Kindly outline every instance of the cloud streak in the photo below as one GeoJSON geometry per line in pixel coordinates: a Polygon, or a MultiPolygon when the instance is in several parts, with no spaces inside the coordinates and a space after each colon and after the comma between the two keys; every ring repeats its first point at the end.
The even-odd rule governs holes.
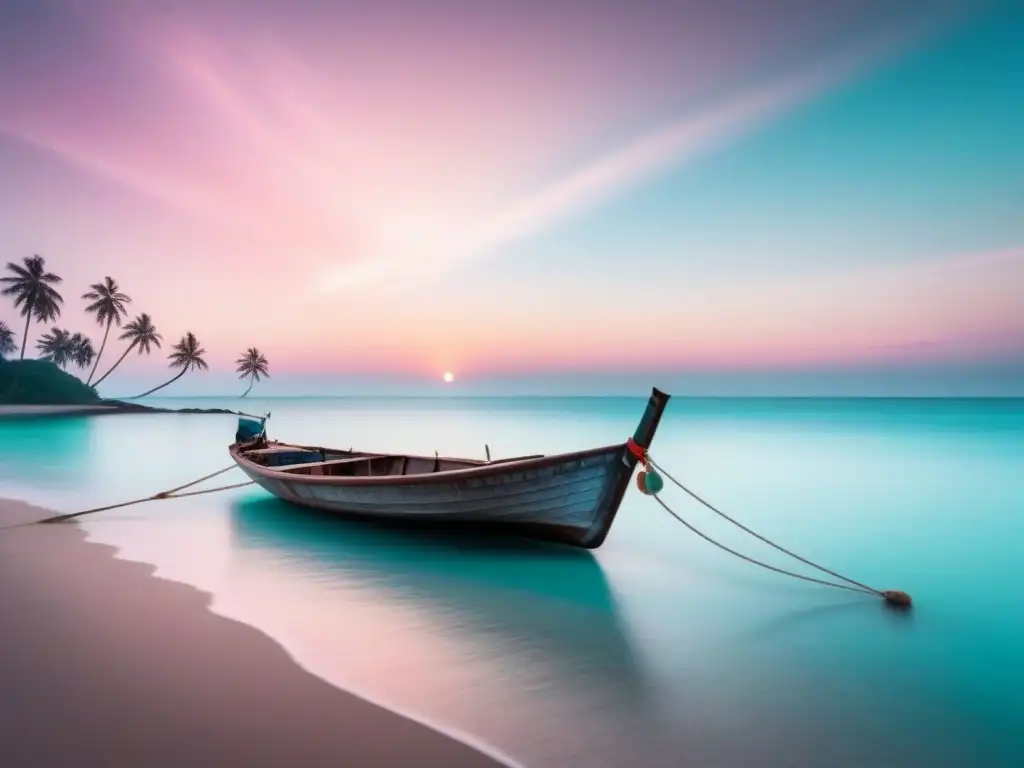
{"type": "Polygon", "coordinates": [[[983,252],[954,254],[915,262],[878,265],[872,268],[846,267],[818,273],[758,280],[755,284],[693,280],[681,285],[668,278],[646,287],[642,307],[623,304],[625,291],[614,282],[588,286],[586,303],[558,296],[559,286],[516,286],[518,301],[539,309],[525,317],[510,308],[493,308],[487,323],[460,332],[466,358],[476,361],[481,373],[492,374],[528,370],[610,371],[620,369],[644,370],[786,368],[819,365],[870,365],[935,360],[963,363],[1019,359],[1024,347],[1024,317],[1019,310],[1024,288],[1024,246],[983,252]],[[546,312],[541,308],[558,305],[558,312],[546,312]]]}
{"type": "MultiPolygon", "coordinates": [[[[882,4],[863,0],[836,0],[828,12],[801,0],[782,0],[769,10],[747,8],[742,31],[718,3],[696,1],[683,13],[643,2],[627,13],[575,3],[556,13],[501,3],[442,3],[438,24],[408,25],[402,4],[350,12],[297,1],[306,12],[287,14],[274,5],[182,3],[162,12],[143,2],[94,0],[96,10],[77,4],[75,54],[88,65],[51,71],[54,99],[39,99],[16,78],[0,86],[1,130],[228,231],[257,234],[273,250],[296,242],[331,266],[312,281],[319,288],[398,284],[434,274],[557,227],[560,223],[625,193],[654,176],[710,152],[869,70],[921,35],[922,22],[878,14],[882,4]],[[845,54],[820,59],[812,51],[867,8],[884,34],[863,44],[844,38],[845,54]],[[738,91],[722,90],[728,81],[751,81],[791,45],[804,64],[792,74],[738,91]],[[627,135],[639,136],[545,186],[536,182],[583,146],[613,146],[627,135]],[[683,116],[646,133],[667,104],[683,116]],[[487,43],[486,54],[469,43],[477,35],[487,43]],[[546,53],[556,42],[562,58],[546,53]],[[621,129],[594,128],[615,122],[621,129]]],[[[27,68],[47,65],[28,48],[27,68]]]]}
{"type": "MultiPolygon", "coordinates": [[[[0,228],[11,259],[42,252],[75,296],[106,273],[116,277],[170,338],[193,329],[218,361],[258,342],[282,368],[422,372],[602,366],[791,364],[795,361],[864,360],[901,355],[996,356],[1016,344],[1020,278],[1018,250],[872,271],[871,263],[930,257],[937,247],[970,250],[1021,242],[1022,231],[1000,207],[1019,186],[1019,149],[993,135],[990,125],[1016,125],[993,105],[1012,103],[1012,79],[988,65],[1015,52],[961,45],[982,24],[961,25],[941,46],[889,70],[886,63],[947,25],[951,17],[932,13],[947,0],[926,0],[905,9],[880,0],[812,0],[597,3],[586,0],[437,0],[425,16],[415,0],[333,5],[316,0],[175,0],[40,0],[0,6],[0,228]],[[663,213],[694,185],[655,182],[738,144],[732,176],[708,184],[685,214],[685,232],[667,216],[634,215],[637,190],[663,213]],[[942,160],[955,124],[959,152],[992,144],[990,156],[962,179],[942,160]],[[772,168],[741,150],[744,138],[784,119],[768,142],[781,160],[772,168]],[[827,110],[803,122],[800,107],[835,95],[827,110]],[[650,327],[634,328],[622,315],[643,310],[650,327]],[[612,267],[642,258],[642,274],[612,267]],[[818,270],[824,261],[845,267],[831,275],[818,270]]],[[[95,331],[71,299],[66,320],[73,330],[95,331]]],[[[164,368],[166,360],[133,360],[124,369],[164,368]]]]}
{"type": "Polygon", "coordinates": [[[705,109],[685,116],[578,169],[531,196],[516,201],[484,219],[483,224],[454,227],[447,233],[416,232],[405,242],[398,240],[385,244],[380,251],[364,258],[374,265],[345,263],[332,268],[318,286],[326,291],[358,286],[381,280],[407,280],[434,275],[465,260],[486,255],[510,243],[530,237],[623,194],[659,174],[681,166],[757,130],[761,126],[877,67],[921,38],[925,33],[919,24],[895,29],[796,73],[715,103],[705,109]]]}

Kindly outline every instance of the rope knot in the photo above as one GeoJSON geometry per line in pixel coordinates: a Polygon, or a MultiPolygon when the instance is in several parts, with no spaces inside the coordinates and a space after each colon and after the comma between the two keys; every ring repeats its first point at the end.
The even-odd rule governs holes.
{"type": "Polygon", "coordinates": [[[649,467],[649,459],[647,449],[635,442],[633,438],[627,438],[626,445],[627,450],[632,454],[637,461],[645,467],[649,467]]]}

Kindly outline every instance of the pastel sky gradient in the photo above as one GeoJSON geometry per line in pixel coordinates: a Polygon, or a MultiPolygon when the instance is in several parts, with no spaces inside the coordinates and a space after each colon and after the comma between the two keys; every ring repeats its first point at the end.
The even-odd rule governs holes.
{"type": "MultiPolygon", "coordinates": [[[[167,394],[232,393],[232,359],[253,344],[268,354],[274,375],[263,394],[402,392],[640,394],[652,383],[686,394],[1024,394],[1024,6],[1015,2],[851,0],[631,0],[463,0],[335,2],[299,0],[0,0],[0,244],[4,263],[38,253],[65,279],[62,326],[100,336],[77,297],[105,275],[113,275],[170,342],[191,329],[208,349],[211,373],[182,378],[167,394]]],[[[133,395],[167,375],[165,358],[129,360],[110,380],[107,395],[133,395]]],[[[4,301],[0,318],[21,330],[16,311],[4,301]]]]}

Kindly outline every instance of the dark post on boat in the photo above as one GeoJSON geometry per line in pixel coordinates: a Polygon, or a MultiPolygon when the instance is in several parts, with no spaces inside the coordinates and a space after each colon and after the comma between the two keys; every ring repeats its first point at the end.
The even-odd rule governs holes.
{"type": "MultiPolygon", "coordinates": [[[[609,480],[602,505],[603,514],[599,515],[579,545],[588,548],[597,548],[602,544],[607,536],[632,477],[638,461],[635,455],[624,446],[620,462],[616,471],[609,480]]],[[[633,436],[633,442],[645,449],[650,448],[664,411],[671,396],[654,387],[645,410],[633,436]]]]}

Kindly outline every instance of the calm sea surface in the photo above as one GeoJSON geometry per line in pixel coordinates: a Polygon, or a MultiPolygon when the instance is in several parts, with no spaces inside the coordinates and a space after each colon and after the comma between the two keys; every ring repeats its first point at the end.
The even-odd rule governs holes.
{"type": "MultiPolygon", "coordinates": [[[[905,589],[917,602],[909,615],[889,611],[878,601],[789,579],[750,566],[704,543],[635,490],[628,494],[608,541],[593,554],[547,546],[445,538],[327,518],[292,508],[253,488],[102,513],[84,523],[91,539],[118,546],[124,558],[154,563],[160,575],[212,592],[216,611],[256,626],[282,643],[300,664],[327,680],[450,732],[467,734],[530,766],[1024,766],[1024,401],[802,400],[678,400],[673,399],[651,452],[670,472],[741,521],[802,554],[881,588],[905,589]]],[[[272,411],[270,434],[284,440],[377,450],[477,456],[488,442],[495,457],[566,451],[621,441],[633,432],[645,400],[583,398],[467,400],[300,399],[195,401],[153,400],[174,407],[205,405],[272,411]]],[[[235,420],[228,416],[149,415],[0,421],[0,493],[68,511],[149,495],[227,465],[235,420]]],[[[668,488],[663,497],[695,526],[735,548],[786,567],[783,557],[668,488]]],[[[237,471],[210,482],[239,482],[237,471]]]]}

